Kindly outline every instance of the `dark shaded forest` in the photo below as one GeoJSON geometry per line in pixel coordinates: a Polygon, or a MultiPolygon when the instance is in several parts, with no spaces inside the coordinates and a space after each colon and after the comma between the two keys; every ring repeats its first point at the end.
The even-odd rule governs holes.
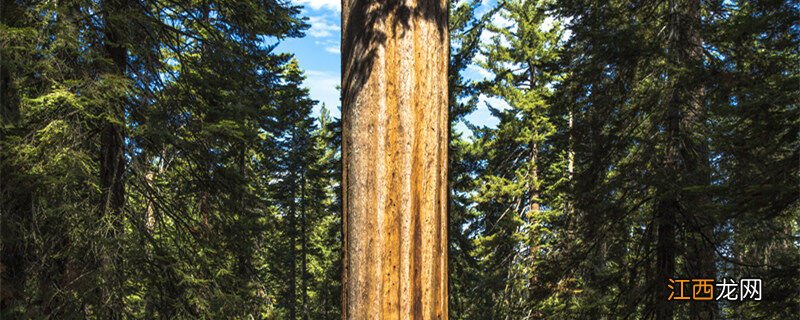
{"type": "MultiPolygon", "coordinates": [[[[796,319],[800,313],[800,2],[793,0],[637,0],[500,0],[484,11],[480,0],[450,2],[449,123],[449,316],[454,319],[796,319]],[[763,279],[762,300],[669,301],[668,278],[763,279]],[[488,108],[497,126],[475,125],[467,118],[480,108],[488,108]],[[483,81],[465,75],[475,65],[489,74],[483,81]]],[[[292,54],[275,50],[284,39],[303,37],[310,26],[299,5],[283,0],[244,1],[176,0],[1,0],[0,17],[0,319],[342,319],[342,121],[310,97],[304,72],[292,54]]]]}

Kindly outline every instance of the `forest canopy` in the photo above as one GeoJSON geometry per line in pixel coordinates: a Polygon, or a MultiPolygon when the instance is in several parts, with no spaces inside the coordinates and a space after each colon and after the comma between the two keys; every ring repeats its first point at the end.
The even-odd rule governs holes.
{"type": "MultiPolygon", "coordinates": [[[[450,146],[440,172],[449,172],[447,184],[447,305],[450,319],[793,319],[800,313],[800,2],[793,0],[636,0],[453,0],[448,7],[449,63],[445,76],[450,146]],[[762,279],[761,300],[671,301],[667,279],[762,279]],[[475,123],[475,116],[491,118],[493,124],[475,123]]],[[[0,19],[0,319],[342,319],[343,183],[341,106],[327,106],[312,98],[306,72],[293,53],[275,49],[286,40],[305,37],[316,20],[303,16],[302,5],[311,1],[111,0],[1,0],[0,19]]],[[[403,5],[385,5],[386,11],[403,10],[403,5]]]]}

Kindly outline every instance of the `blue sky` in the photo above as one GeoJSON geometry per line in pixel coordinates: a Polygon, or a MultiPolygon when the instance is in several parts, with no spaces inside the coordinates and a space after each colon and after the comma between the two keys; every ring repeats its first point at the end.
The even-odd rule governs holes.
{"type": "MultiPolygon", "coordinates": [[[[304,38],[285,40],[277,47],[277,51],[293,53],[301,66],[305,71],[307,78],[304,84],[309,88],[312,99],[321,101],[315,110],[315,116],[323,102],[335,117],[339,117],[339,93],[336,87],[340,84],[341,55],[340,51],[341,27],[341,0],[294,0],[294,4],[303,6],[302,15],[308,18],[309,27],[304,38]]],[[[476,125],[497,126],[498,120],[489,113],[486,102],[496,107],[503,108],[507,106],[503,100],[483,96],[478,109],[465,119],[476,125]]],[[[489,75],[486,71],[475,65],[471,65],[464,74],[468,79],[479,80],[489,75]]],[[[483,11],[495,2],[493,0],[484,1],[483,11]]],[[[463,132],[468,131],[463,124],[457,124],[456,129],[463,132]]]]}
{"type": "Polygon", "coordinates": [[[340,39],[341,35],[340,10],[341,0],[294,0],[293,4],[304,6],[301,14],[309,19],[310,28],[306,31],[306,36],[298,39],[288,39],[284,41],[277,47],[277,51],[293,53],[301,66],[305,71],[307,77],[305,84],[310,90],[311,98],[320,102],[315,111],[316,115],[323,102],[335,117],[339,117],[339,94],[336,86],[340,85],[340,39]]]}

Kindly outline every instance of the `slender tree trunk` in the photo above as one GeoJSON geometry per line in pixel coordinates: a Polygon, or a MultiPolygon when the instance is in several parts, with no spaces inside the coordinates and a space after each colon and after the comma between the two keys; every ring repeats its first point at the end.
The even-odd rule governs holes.
{"type": "Polygon", "coordinates": [[[0,226],[0,310],[5,309],[18,302],[24,301],[26,293],[25,286],[29,271],[27,262],[29,254],[28,246],[25,240],[25,229],[18,227],[28,222],[33,212],[33,200],[31,191],[27,186],[13,185],[9,183],[8,172],[9,167],[3,166],[0,169],[0,207],[0,216],[3,222],[0,226]],[[12,221],[17,223],[7,223],[12,221]]]}
{"type": "Polygon", "coordinates": [[[289,258],[290,262],[289,279],[289,319],[294,320],[296,319],[296,308],[297,300],[296,296],[297,286],[297,276],[296,271],[297,267],[296,240],[297,231],[296,222],[296,212],[295,193],[292,193],[290,200],[289,225],[289,258]]]}
{"type": "MultiPolygon", "coordinates": [[[[152,233],[154,230],[156,222],[156,205],[154,197],[147,197],[145,214],[143,223],[145,232],[152,233]]],[[[154,189],[153,179],[155,178],[155,174],[148,166],[145,170],[144,182],[146,186],[145,192],[149,192],[154,189]]]]}
{"type": "Polygon", "coordinates": [[[539,147],[537,142],[533,142],[531,145],[531,156],[529,161],[530,171],[531,176],[530,181],[530,189],[531,195],[530,202],[530,206],[528,214],[529,222],[533,222],[533,219],[536,219],[538,214],[540,210],[540,200],[538,172],[538,158],[539,152],[538,147],[539,147]]]}
{"type": "MultiPolygon", "coordinates": [[[[246,230],[249,230],[255,218],[252,212],[249,212],[247,192],[248,181],[247,168],[247,159],[248,143],[242,143],[239,147],[241,148],[238,157],[238,166],[241,182],[241,187],[235,189],[237,199],[236,204],[238,213],[241,218],[236,222],[246,230]]],[[[243,288],[249,287],[253,284],[252,279],[256,277],[253,264],[253,256],[254,250],[250,242],[252,234],[249,231],[238,234],[238,242],[244,244],[239,247],[236,253],[239,285],[243,288]]]]}
{"type": "Polygon", "coordinates": [[[575,238],[574,227],[577,217],[575,213],[575,197],[574,193],[575,189],[574,171],[575,163],[575,135],[573,127],[574,127],[574,113],[571,106],[568,112],[568,123],[567,168],[567,186],[564,193],[565,198],[564,202],[565,228],[565,239],[564,243],[568,244],[573,243],[575,238]]]}
{"type": "MultiPolygon", "coordinates": [[[[8,67],[0,65],[0,124],[11,123],[16,122],[19,117],[19,109],[17,105],[16,96],[13,92],[11,73],[8,67]]],[[[2,23],[8,23],[6,18],[4,15],[2,23]]]]}
{"type": "Polygon", "coordinates": [[[117,124],[107,123],[102,130],[101,150],[102,160],[100,171],[101,183],[101,187],[103,191],[102,217],[113,220],[112,226],[111,237],[116,238],[121,231],[122,209],[124,202],[124,185],[122,179],[124,160],[122,156],[123,150],[123,130],[121,125],[117,124]]]}
{"type": "MultiPolygon", "coordinates": [[[[683,131],[682,157],[685,163],[686,183],[690,188],[706,187],[710,185],[709,149],[703,129],[703,120],[705,116],[703,101],[704,87],[698,75],[703,67],[702,42],[700,25],[700,0],[689,0],[681,12],[681,34],[685,40],[680,42],[682,46],[677,54],[681,56],[681,62],[690,72],[681,83],[687,87],[682,89],[685,95],[685,111],[681,121],[683,131]]],[[[681,197],[686,203],[683,207],[687,214],[688,222],[692,227],[688,232],[687,250],[688,276],[695,278],[707,278],[714,279],[716,274],[714,245],[711,240],[715,223],[707,208],[711,200],[702,192],[692,192],[681,197]]],[[[716,304],[712,302],[699,302],[690,305],[690,314],[694,319],[713,319],[716,313],[716,304]]]]}
{"type": "MultiPolygon", "coordinates": [[[[101,154],[102,160],[100,170],[101,186],[103,193],[103,199],[102,214],[119,216],[124,202],[124,186],[122,178],[125,163],[123,155],[124,147],[123,127],[125,103],[121,98],[116,105],[111,105],[110,116],[114,119],[104,124],[101,139],[101,154]]],[[[122,38],[118,24],[125,5],[124,1],[113,0],[105,2],[106,19],[105,40],[105,49],[107,56],[113,63],[111,72],[124,78],[127,62],[127,50],[122,42],[122,38]]]]}
{"type": "MultiPolygon", "coordinates": [[[[540,210],[539,189],[538,168],[539,144],[538,137],[534,136],[531,142],[530,171],[531,176],[530,185],[530,189],[531,195],[529,213],[528,212],[529,222],[536,218],[540,210]]],[[[532,61],[528,61],[529,75],[529,86],[531,91],[536,89],[536,68],[532,61]]]]}
{"type": "MultiPolygon", "coordinates": [[[[667,300],[669,295],[667,288],[668,279],[673,278],[675,271],[675,262],[676,250],[675,246],[676,224],[676,216],[679,206],[677,195],[674,190],[666,188],[659,191],[659,198],[656,208],[656,223],[657,233],[656,256],[657,257],[653,289],[656,293],[655,309],[657,320],[673,320],[673,302],[667,300]]],[[[677,144],[673,137],[677,134],[679,117],[677,108],[670,108],[667,123],[667,133],[668,139],[663,168],[665,172],[677,172],[677,165],[678,159],[677,144]]]]}
{"type": "MultiPolygon", "coordinates": [[[[663,183],[659,188],[656,206],[655,217],[657,235],[656,252],[656,264],[654,282],[652,289],[655,293],[655,315],[657,320],[673,320],[673,301],[668,301],[669,293],[667,288],[668,280],[675,276],[675,268],[676,246],[675,240],[677,223],[676,216],[681,207],[678,201],[677,187],[667,182],[667,177],[675,178],[681,173],[680,144],[681,96],[678,88],[672,88],[671,97],[667,104],[664,122],[665,131],[664,152],[661,168],[663,183]]],[[[675,19],[678,4],[676,0],[671,0],[669,4],[669,19],[675,19]]],[[[670,30],[670,44],[674,42],[675,30],[670,30]]],[[[673,48],[668,48],[670,59],[674,60],[673,48]]],[[[675,24],[670,21],[670,28],[676,28],[675,24]]],[[[676,76],[670,73],[670,77],[676,76]]]]}
{"type": "MultiPolygon", "coordinates": [[[[567,169],[569,188],[568,190],[573,190],[572,187],[574,176],[575,153],[574,148],[574,134],[573,130],[574,124],[574,115],[572,110],[568,110],[568,140],[567,169]]],[[[573,217],[573,206],[571,192],[570,192],[565,203],[565,212],[567,215],[567,221],[572,221],[573,217]]]]}
{"type": "Polygon", "coordinates": [[[568,128],[569,132],[568,143],[568,166],[567,171],[569,180],[572,181],[574,174],[574,161],[575,157],[574,144],[574,135],[573,131],[574,123],[574,115],[571,109],[568,114],[568,128]]]}
{"type": "MultiPolygon", "coordinates": [[[[0,310],[5,310],[24,296],[24,286],[27,275],[27,266],[25,262],[26,251],[22,229],[5,222],[14,221],[27,222],[28,218],[32,216],[32,197],[30,189],[26,186],[15,185],[11,180],[13,168],[4,161],[0,165],[0,221],[4,222],[0,224],[0,310]]],[[[9,124],[13,126],[18,125],[19,117],[19,106],[16,100],[17,95],[12,84],[12,73],[9,68],[9,64],[6,60],[4,64],[0,64],[0,127],[9,124]]],[[[13,27],[17,27],[14,16],[20,14],[20,9],[15,1],[10,1],[0,8],[0,18],[3,24],[13,27]]],[[[0,137],[5,139],[6,131],[0,137]]],[[[0,53],[0,62],[4,57],[0,53]]],[[[1,147],[6,149],[6,144],[1,147]]]]}
{"type": "Polygon", "coordinates": [[[447,72],[449,52],[448,48],[447,1],[386,1],[344,0],[342,9],[343,27],[343,208],[344,214],[343,319],[448,319],[447,288],[447,162],[449,123],[447,105],[447,72]]]}
{"type": "MultiPolygon", "coordinates": [[[[102,191],[101,218],[112,220],[110,237],[115,240],[122,231],[122,209],[124,202],[124,192],[123,173],[125,164],[124,153],[124,123],[125,97],[121,96],[109,105],[108,117],[101,130],[101,143],[100,184],[102,191]]],[[[110,0],[103,3],[104,7],[105,34],[104,47],[106,56],[112,63],[109,73],[119,77],[125,77],[128,55],[121,32],[123,28],[120,21],[126,14],[127,2],[119,0],[110,0]]],[[[102,303],[107,317],[112,318],[119,318],[122,304],[118,290],[121,285],[121,281],[113,270],[120,265],[119,255],[116,251],[116,245],[110,244],[104,251],[101,258],[102,277],[107,278],[108,282],[101,290],[102,303]]]]}
{"type": "Polygon", "coordinates": [[[157,191],[154,179],[163,175],[167,165],[164,159],[159,159],[156,171],[150,168],[150,163],[155,157],[143,151],[141,158],[141,165],[144,169],[145,174],[144,181],[146,186],[145,193],[151,193],[151,195],[146,196],[147,205],[144,220],[145,231],[152,234],[157,226],[157,223],[160,218],[160,213],[155,195],[154,195],[157,191]]]}
{"type": "MultiPolygon", "coordinates": [[[[703,87],[697,75],[702,67],[702,51],[700,33],[700,0],[670,0],[669,19],[668,61],[676,72],[670,76],[673,85],[665,124],[667,139],[664,163],[665,177],[671,177],[675,179],[671,186],[662,188],[657,214],[658,232],[657,255],[657,281],[666,281],[666,277],[675,276],[677,222],[678,212],[683,213],[680,218],[686,218],[687,232],[687,245],[686,260],[688,275],[694,278],[713,278],[715,274],[714,259],[714,248],[707,238],[713,229],[713,219],[702,209],[708,199],[702,195],[686,194],[685,187],[701,187],[709,185],[708,148],[699,131],[702,127],[703,101],[703,87]]],[[[665,300],[669,292],[662,285],[656,288],[658,295],[656,319],[673,319],[672,303],[665,300]]],[[[698,319],[710,319],[714,318],[716,308],[714,302],[696,302],[689,307],[691,316],[698,319]]]]}
{"type": "Polygon", "coordinates": [[[307,247],[307,224],[305,202],[306,202],[305,187],[306,181],[305,174],[301,180],[300,217],[301,254],[301,295],[303,312],[302,317],[305,320],[309,320],[308,291],[308,279],[307,260],[308,256],[307,247]]]}

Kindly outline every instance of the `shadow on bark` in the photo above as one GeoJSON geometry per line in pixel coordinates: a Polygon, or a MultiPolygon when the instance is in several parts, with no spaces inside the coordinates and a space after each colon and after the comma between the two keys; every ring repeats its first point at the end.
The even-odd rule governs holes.
{"type": "Polygon", "coordinates": [[[443,1],[434,1],[420,0],[416,5],[411,1],[395,0],[381,1],[359,0],[344,0],[349,2],[349,6],[345,3],[342,13],[342,74],[342,108],[346,109],[354,101],[351,101],[363,87],[370,78],[379,48],[385,45],[388,40],[388,36],[379,26],[385,23],[391,17],[395,17],[390,26],[394,34],[401,36],[411,28],[412,19],[422,19],[435,22],[439,32],[440,37],[445,37],[447,33],[447,18],[448,10],[447,5],[442,5],[443,1]]]}

